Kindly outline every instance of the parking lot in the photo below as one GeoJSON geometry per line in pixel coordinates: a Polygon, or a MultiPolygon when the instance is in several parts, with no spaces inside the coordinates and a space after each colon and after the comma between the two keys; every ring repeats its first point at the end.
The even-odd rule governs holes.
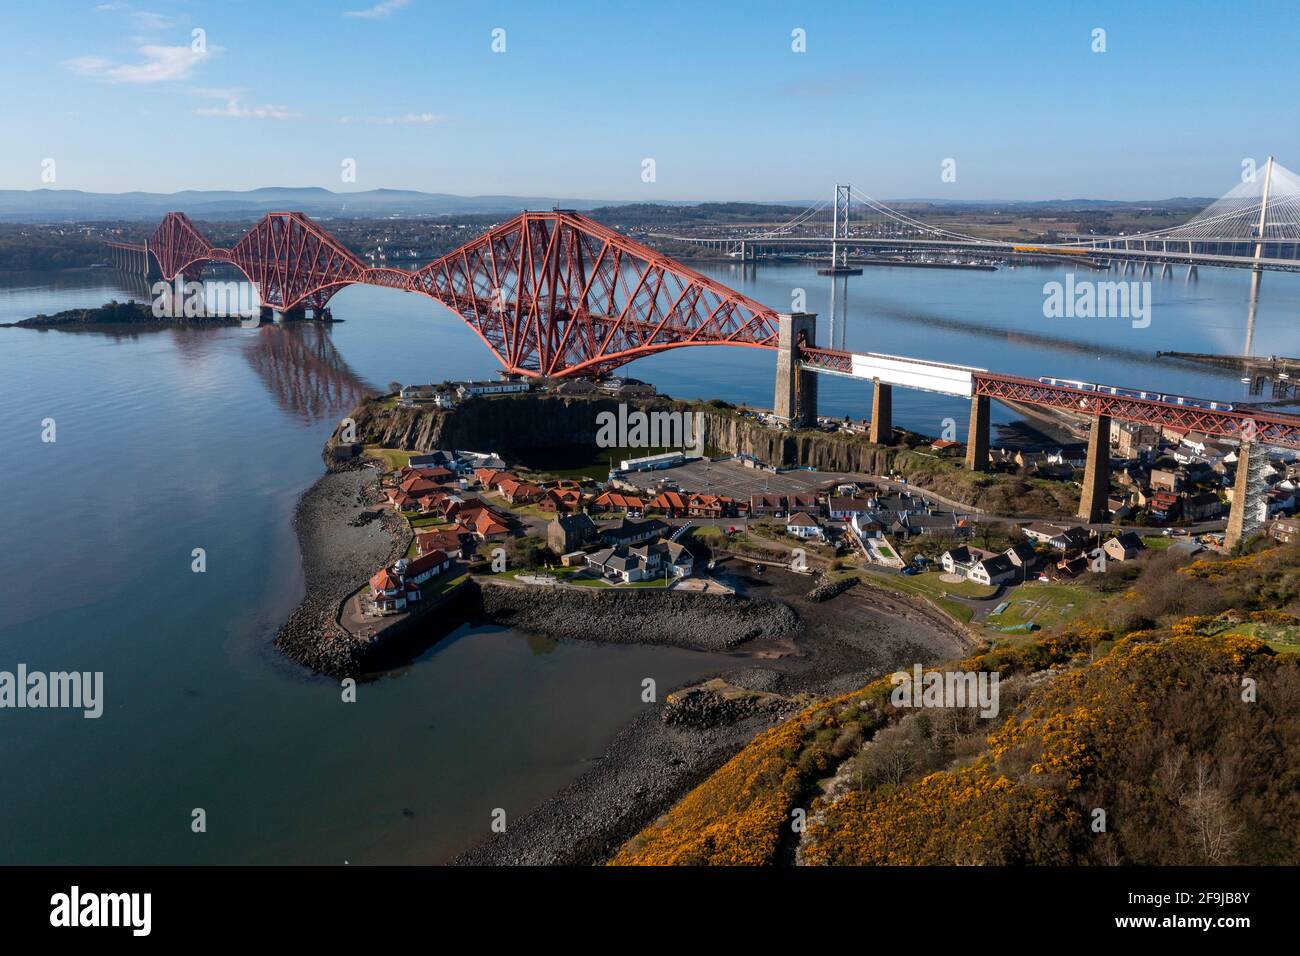
{"type": "Polygon", "coordinates": [[[851,480],[863,480],[863,476],[856,476],[838,473],[800,470],[775,473],[760,469],[747,467],[736,460],[716,462],[700,460],[669,469],[625,474],[622,478],[648,492],[658,492],[660,479],[672,478],[683,491],[705,494],[725,495],[746,501],[754,494],[775,494],[782,495],[816,493],[841,482],[851,480]]]}

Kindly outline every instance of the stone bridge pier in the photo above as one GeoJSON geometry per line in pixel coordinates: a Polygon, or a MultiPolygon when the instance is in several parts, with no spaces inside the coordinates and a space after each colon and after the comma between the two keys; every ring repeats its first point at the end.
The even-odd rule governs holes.
{"type": "Polygon", "coordinates": [[[1078,517],[1087,523],[1100,523],[1105,521],[1109,515],[1110,445],[1111,419],[1106,415],[1097,415],[1091,424],[1078,517]]]}
{"type": "Polygon", "coordinates": [[[778,313],[778,341],[775,390],[773,409],[775,418],[794,427],[815,424],[817,415],[817,390],[816,373],[800,368],[798,352],[799,347],[815,347],[816,313],[778,313]]]}

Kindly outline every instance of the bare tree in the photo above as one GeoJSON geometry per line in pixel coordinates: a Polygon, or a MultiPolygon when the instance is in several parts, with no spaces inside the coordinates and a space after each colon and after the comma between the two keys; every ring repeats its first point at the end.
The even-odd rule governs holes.
{"type": "Polygon", "coordinates": [[[1192,769],[1191,781],[1180,797],[1179,802],[1186,815],[1199,846],[1203,863],[1220,865],[1232,862],[1237,842],[1243,831],[1232,810],[1231,804],[1221,785],[1219,775],[1214,772],[1208,755],[1199,755],[1192,769]]]}

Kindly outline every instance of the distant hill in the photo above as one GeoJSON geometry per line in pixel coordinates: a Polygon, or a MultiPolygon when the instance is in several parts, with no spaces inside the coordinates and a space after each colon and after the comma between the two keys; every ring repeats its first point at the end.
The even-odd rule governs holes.
{"type": "Polygon", "coordinates": [[[47,221],[109,219],[150,219],[178,209],[197,219],[217,220],[246,218],[270,211],[294,210],[318,217],[428,216],[450,214],[510,213],[525,209],[549,209],[555,206],[584,210],[618,204],[604,200],[496,195],[470,196],[391,189],[381,189],[353,192],[336,192],[318,187],[266,187],[247,191],[189,190],[172,193],[99,193],[65,189],[0,190],[0,220],[36,222],[47,221]]]}
{"type": "MultiPolygon", "coordinates": [[[[486,195],[472,196],[394,189],[336,192],[320,187],[266,187],[244,191],[222,190],[189,190],[171,193],[130,192],[101,193],[67,189],[0,190],[0,221],[27,222],[152,219],[172,210],[184,211],[195,219],[224,220],[253,218],[269,211],[294,210],[316,217],[398,217],[513,213],[523,209],[570,208],[580,210],[638,205],[644,210],[636,217],[652,222],[663,208],[699,207],[703,218],[742,218],[806,208],[813,200],[791,200],[777,203],[662,201],[649,205],[640,200],[618,201],[536,196],[486,195]]],[[[1044,201],[899,199],[885,202],[907,208],[916,206],[1014,209],[1023,213],[1047,210],[1089,210],[1158,208],[1173,211],[1197,211],[1211,203],[1211,199],[1177,198],[1142,202],[1080,199],[1044,201]]]]}

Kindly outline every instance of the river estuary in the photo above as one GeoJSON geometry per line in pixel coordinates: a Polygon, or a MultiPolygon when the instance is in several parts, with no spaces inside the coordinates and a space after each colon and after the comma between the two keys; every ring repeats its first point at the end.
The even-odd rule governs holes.
{"type": "MultiPolygon", "coordinates": [[[[0,669],[103,671],[105,713],[95,721],[76,711],[0,710],[0,863],[406,863],[443,861],[486,835],[494,807],[517,815],[575,777],[641,708],[640,681],[652,675],[663,689],[716,672],[727,659],[661,647],[620,647],[544,641],[495,627],[462,628],[408,665],[360,685],[356,703],[343,703],[338,686],[280,658],[269,644],[275,629],[302,597],[302,578],[291,518],[298,496],[320,475],[323,440],[367,387],[494,375],[493,359],[464,324],[427,298],[358,286],[334,297],[335,326],[178,329],[123,334],[0,329],[0,401],[6,428],[0,492],[0,669]],[[193,809],[206,810],[207,833],[191,833],[193,809]],[[206,550],[206,573],[190,570],[195,547],[206,550]],[[57,441],[41,442],[44,419],[56,422],[57,441]]],[[[840,282],[832,331],[829,281],[804,265],[708,266],[703,270],[779,309],[802,287],[824,343],[969,364],[1012,373],[1098,380],[1238,402],[1247,399],[1238,375],[1154,360],[1156,350],[1241,353],[1246,333],[1249,274],[1203,269],[1197,280],[1152,277],[1151,324],[1137,329],[1126,319],[1045,319],[1042,286],[1065,275],[1061,266],[983,272],[882,267],[840,282]]],[[[760,350],[700,348],[667,353],[626,368],[671,395],[770,405],[773,359],[760,350]]],[[[143,294],[106,269],[85,272],[0,277],[0,323],[143,294]]],[[[1254,353],[1297,355],[1300,278],[1266,275],[1253,333],[1254,353]]],[[[895,423],[932,435],[951,417],[964,432],[966,405],[940,396],[897,393],[895,423]]],[[[866,385],[827,377],[820,388],[824,413],[862,417],[870,410],[866,385]]],[[[1012,413],[995,405],[994,421],[1011,422],[1012,413]]]]}

